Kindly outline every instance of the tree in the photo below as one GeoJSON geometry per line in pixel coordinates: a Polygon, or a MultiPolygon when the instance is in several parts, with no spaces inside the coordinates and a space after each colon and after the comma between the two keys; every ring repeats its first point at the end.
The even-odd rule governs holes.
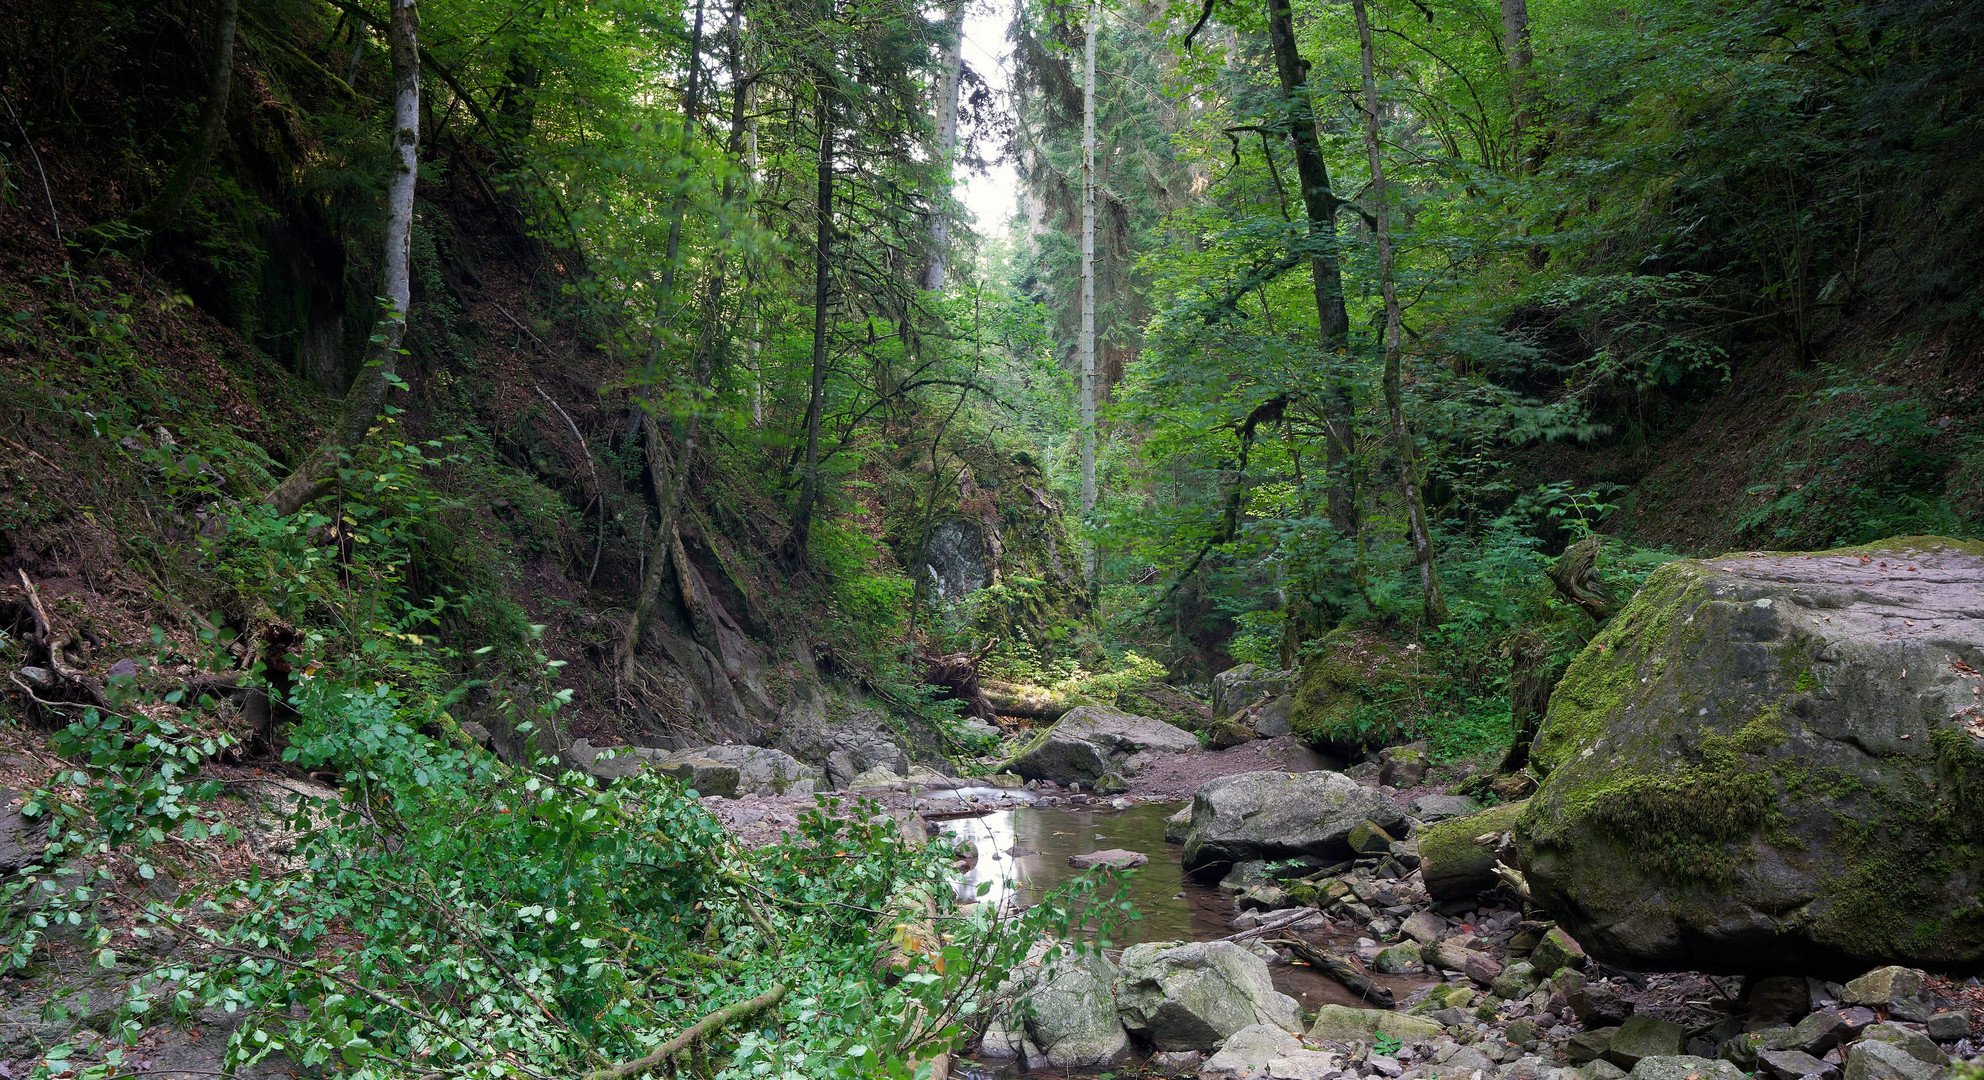
{"type": "MultiPolygon", "coordinates": [[[[1095,90],[1097,25],[1100,7],[1099,0],[1088,0],[1086,22],[1083,89],[1081,270],[1081,305],[1079,397],[1081,416],[1081,505],[1085,520],[1094,513],[1097,499],[1096,473],[1096,426],[1095,229],[1096,177],[1095,90]]],[[[1097,564],[1092,549],[1087,561],[1087,574],[1093,587],[1097,564]]]]}
{"type": "MultiPolygon", "coordinates": [[[[945,40],[937,98],[936,131],[934,146],[937,159],[943,170],[939,175],[948,183],[957,143],[963,65],[962,54],[965,7],[964,0],[954,0],[946,20],[945,40]]],[[[949,200],[946,191],[937,193],[930,221],[930,251],[922,279],[922,287],[929,291],[941,291],[946,284],[950,221],[945,207],[949,200]]]]}
{"type": "Polygon", "coordinates": [[[218,0],[215,12],[213,54],[210,62],[209,86],[198,133],[193,144],[183,156],[165,185],[154,198],[133,216],[131,224],[154,233],[168,227],[183,206],[195,183],[205,171],[226,130],[226,115],[231,86],[239,0],[218,0]]]}
{"type": "Polygon", "coordinates": [[[1423,474],[1412,431],[1404,413],[1401,380],[1402,320],[1394,271],[1391,235],[1391,211],[1388,203],[1379,122],[1380,101],[1375,78],[1373,41],[1365,0],[1351,0],[1359,37],[1364,104],[1364,142],[1369,163],[1379,281],[1384,308],[1383,367],[1382,385],[1392,433],[1401,459],[1400,485],[1407,512],[1409,534],[1422,585],[1423,623],[1430,628],[1444,620],[1447,612],[1438,577],[1422,493],[1423,474]]]}
{"type": "Polygon", "coordinates": [[[387,28],[394,90],[391,143],[395,161],[386,197],[387,220],[382,261],[382,294],[387,306],[372,337],[363,368],[350,387],[332,431],[264,500],[280,514],[292,514],[333,487],[341,457],[360,446],[376,419],[388,388],[398,382],[397,366],[411,303],[410,252],[418,161],[420,102],[420,71],[419,22],[415,0],[392,0],[387,28]]]}

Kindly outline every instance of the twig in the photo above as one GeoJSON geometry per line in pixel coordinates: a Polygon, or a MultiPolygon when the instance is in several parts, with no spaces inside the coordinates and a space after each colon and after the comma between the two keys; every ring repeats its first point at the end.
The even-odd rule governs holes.
{"type": "Polygon", "coordinates": [[[1315,908],[1294,908],[1284,912],[1279,912],[1265,920],[1258,926],[1218,939],[1222,941],[1235,942],[1245,940],[1287,927],[1312,914],[1318,914],[1315,908]]]}
{"type": "Polygon", "coordinates": [[[716,1031],[742,1020],[748,1019],[778,1004],[788,992],[784,984],[778,984],[764,994],[727,1006],[708,1015],[677,1036],[643,1057],[586,1073],[585,1080],[626,1080],[661,1065],[699,1040],[716,1031]]]}
{"type": "MultiPolygon", "coordinates": [[[[588,465],[595,487],[595,497],[599,503],[598,527],[594,557],[588,576],[588,587],[593,584],[603,547],[603,538],[606,509],[604,501],[604,491],[586,440],[568,413],[538,386],[534,384],[533,388],[565,421],[579,443],[588,465]]],[[[498,311],[504,310],[498,305],[498,311]]]]}
{"type": "MultiPolygon", "coordinates": [[[[63,243],[59,220],[50,185],[37,150],[11,103],[11,98],[0,93],[0,101],[4,103],[35,163],[42,182],[51,213],[51,224],[58,246],[63,243]]],[[[65,249],[64,257],[67,262],[65,249]]]]}
{"type": "Polygon", "coordinates": [[[0,440],[47,465],[59,475],[67,475],[59,466],[35,451],[13,440],[0,437],[0,440]]]}

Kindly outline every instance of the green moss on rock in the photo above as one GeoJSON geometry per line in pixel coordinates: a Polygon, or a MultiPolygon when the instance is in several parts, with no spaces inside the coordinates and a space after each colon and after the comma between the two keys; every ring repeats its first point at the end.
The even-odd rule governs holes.
{"type": "Polygon", "coordinates": [[[1303,661],[1297,686],[1292,721],[1293,732],[1316,744],[1337,748],[1368,749],[1408,741],[1418,730],[1420,716],[1444,679],[1424,651],[1374,632],[1340,628],[1325,636],[1303,661]]]}

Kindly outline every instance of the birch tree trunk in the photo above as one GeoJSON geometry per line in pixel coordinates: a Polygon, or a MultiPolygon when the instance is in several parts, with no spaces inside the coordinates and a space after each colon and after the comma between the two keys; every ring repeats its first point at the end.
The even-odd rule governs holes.
{"type": "Polygon", "coordinates": [[[1382,385],[1390,422],[1401,459],[1401,490],[1408,512],[1408,529],[1422,583],[1423,623],[1430,628],[1443,620],[1447,612],[1438,581],[1421,488],[1423,481],[1414,438],[1403,411],[1401,377],[1401,312],[1397,294],[1379,124],[1379,99],[1375,79],[1372,37],[1365,0],[1351,0],[1359,36],[1364,97],[1364,138],[1371,177],[1372,203],[1376,220],[1376,251],[1385,318],[1382,385]]]}
{"type": "MultiPolygon", "coordinates": [[[[956,146],[959,117],[965,6],[963,0],[954,0],[947,17],[943,71],[937,97],[935,149],[945,183],[951,183],[951,167],[956,146]]],[[[949,190],[944,190],[935,201],[930,224],[930,251],[922,280],[922,287],[929,291],[941,291],[946,283],[950,218],[946,209],[951,200],[949,190]]]]}
{"type": "MultiPolygon", "coordinates": [[[[1082,222],[1081,251],[1081,303],[1079,353],[1080,372],[1079,401],[1081,430],[1081,505],[1085,523],[1096,507],[1097,495],[1095,468],[1096,446],[1096,407],[1095,326],[1096,286],[1094,253],[1096,180],[1095,171],[1095,84],[1097,27],[1100,0],[1089,0],[1085,47],[1083,95],[1082,222]]],[[[1092,588],[1095,583],[1098,562],[1091,543],[1084,565],[1092,588]]]]}
{"type": "Polygon", "coordinates": [[[182,158],[158,195],[134,215],[132,224],[152,232],[164,229],[176,216],[211,159],[225,130],[227,105],[230,94],[234,48],[238,18],[238,0],[220,0],[216,12],[213,51],[209,71],[209,86],[199,131],[191,148],[182,158]]]}
{"type": "Polygon", "coordinates": [[[389,305],[372,337],[365,364],[348,391],[334,432],[263,500],[281,514],[290,515],[334,487],[340,455],[360,445],[376,419],[388,386],[397,380],[397,365],[410,307],[410,242],[418,164],[420,70],[416,0],[391,0],[388,35],[395,94],[391,145],[397,163],[387,191],[387,223],[383,253],[382,294],[389,305]]]}

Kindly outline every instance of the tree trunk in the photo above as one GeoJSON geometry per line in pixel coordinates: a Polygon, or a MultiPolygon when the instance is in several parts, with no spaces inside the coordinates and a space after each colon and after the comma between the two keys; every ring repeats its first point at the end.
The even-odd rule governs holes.
{"type": "MultiPolygon", "coordinates": [[[[1095,469],[1096,445],[1096,412],[1095,319],[1096,297],[1095,258],[1095,86],[1097,21],[1099,17],[1099,0],[1092,0],[1088,3],[1083,86],[1083,120],[1080,357],[1079,403],[1081,429],[1081,504],[1085,525],[1098,502],[1095,469]]],[[[1091,589],[1096,586],[1097,561],[1091,545],[1085,555],[1084,566],[1091,589]]]]}
{"type": "MultiPolygon", "coordinates": [[[[1317,135],[1308,79],[1309,65],[1300,55],[1289,0],[1269,0],[1269,33],[1281,88],[1289,113],[1289,131],[1311,237],[1315,249],[1310,257],[1313,289],[1324,350],[1342,350],[1348,335],[1348,319],[1343,294],[1334,217],[1340,202],[1333,193],[1317,135]]],[[[1354,536],[1361,527],[1352,469],[1355,432],[1354,410],[1348,389],[1340,380],[1334,380],[1322,392],[1326,437],[1326,500],[1332,525],[1340,535],[1354,536]]]]}
{"type": "Polygon", "coordinates": [[[830,321],[833,193],[834,137],[833,79],[826,71],[817,72],[815,110],[819,141],[816,168],[816,245],[814,265],[814,312],[809,400],[805,418],[805,460],[802,484],[793,519],[790,557],[794,562],[805,559],[812,519],[819,494],[819,435],[829,343],[830,321]]]}
{"type": "Polygon", "coordinates": [[[348,391],[338,423],[330,436],[264,499],[282,515],[292,514],[333,487],[341,454],[360,446],[376,418],[388,386],[397,380],[397,363],[410,309],[410,243],[418,165],[420,68],[416,0],[391,0],[388,34],[395,95],[391,143],[399,161],[387,191],[387,223],[383,255],[382,294],[389,305],[373,336],[364,367],[348,391]]]}
{"type": "Polygon", "coordinates": [[[239,0],[219,0],[215,21],[213,53],[210,63],[208,92],[197,137],[158,195],[133,216],[132,224],[151,232],[157,232],[167,227],[183,206],[199,176],[204,172],[225,132],[227,105],[230,94],[239,0]]]}
{"type": "MultiPolygon", "coordinates": [[[[954,0],[947,17],[943,71],[938,92],[935,141],[937,159],[942,169],[940,176],[947,185],[952,182],[951,169],[957,138],[961,81],[965,6],[962,0],[954,0]]],[[[930,224],[930,251],[922,279],[922,287],[929,291],[941,291],[946,283],[950,218],[946,210],[952,199],[948,186],[936,199],[930,224]]]]}
{"type": "Polygon", "coordinates": [[[1351,0],[1359,35],[1365,108],[1364,137],[1371,177],[1372,202],[1376,219],[1376,248],[1380,283],[1385,313],[1383,390],[1392,430],[1401,458],[1401,492],[1407,507],[1409,533],[1422,583],[1423,623],[1430,628],[1446,617],[1446,606],[1440,589],[1421,489],[1422,479],[1414,439],[1403,411],[1401,377],[1402,321],[1395,280],[1388,205],[1379,130],[1379,99],[1375,80],[1372,38],[1365,0],[1351,0]]]}
{"type": "Polygon", "coordinates": [[[685,161],[676,178],[677,189],[672,200],[657,314],[657,326],[650,354],[664,342],[660,324],[669,318],[687,200],[687,183],[693,171],[689,162],[694,145],[700,100],[700,70],[705,2],[697,0],[689,47],[683,117],[678,150],[685,161]]]}
{"type": "Polygon", "coordinates": [[[1529,120],[1528,113],[1530,98],[1528,83],[1533,56],[1526,0],[1499,0],[1504,34],[1505,63],[1509,75],[1512,110],[1513,171],[1521,173],[1533,172],[1541,160],[1528,152],[1524,146],[1529,120]]]}

